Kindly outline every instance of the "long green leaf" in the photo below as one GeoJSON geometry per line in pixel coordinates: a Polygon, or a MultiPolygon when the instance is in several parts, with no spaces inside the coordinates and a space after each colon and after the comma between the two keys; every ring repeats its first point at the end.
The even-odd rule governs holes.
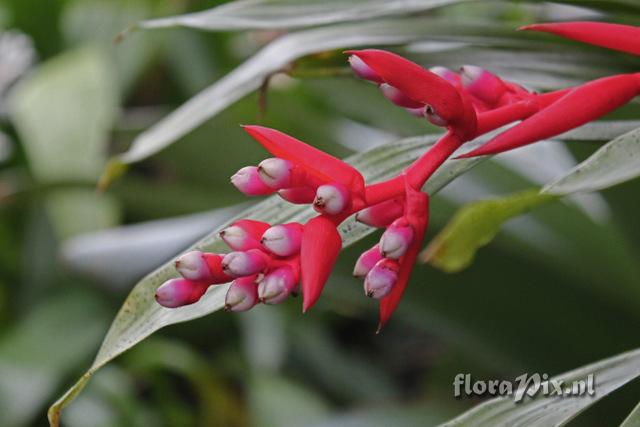
{"type": "MultiPolygon", "coordinates": [[[[224,304],[224,298],[228,285],[213,286],[198,303],[177,309],[165,309],[155,302],[154,295],[156,288],[166,280],[177,275],[172,262],[168,262],[147,276],[135,286],[115,318],[91,367],[49,410],[49,418],[51,426],[58,426],[62,408],[69,404],[82,389],[94,373],[112,359],[164,326],[197,318],[221,309],[224,304]]],[[[370,183],[393,176],[413,161],[429,147],[438,137],[430,134],[429,136],[410,138],[349,157],[347,161],[357,167],[370,183]]],[[[304,222],[316,214],[310,207],[283,203],[278,197],[270,197],[246,210],[224,224],[198,242],[192,247],[213,252],[223,252],[227,250],[217,232],[238,218],[250,218],[273,223],[280,223],[294,221],[304,222]]],[[[464,159],[447,161],[425,186],[425,191],[434,194],[456,177],[478,164],[482,159],[464,159]]],[[[343,240],[343,246],[347,246],[363,238],[376,230],[356,222],[351,218],[343,223],[340,229],[343,240]]]]}
{"type": "Polygon", "coordinates": [[[632,179],[640,176],[640,127],[609,142],[584,161],[560,178],[543,188],[543,193],[562,195],[580,192],[598,191],[632,179]]]}
{"type": "Polygon", "coordinates": [[[623,422],[620,427],[640,427],[640,402],[632,411],[623,422]]]}
{"type": "Polygon", "coordinates": [[[203,11],[176,16],[142,21],[135,27],[145,29],[162,28],[180,26],[213,31],[236,30],[298,28],[400,15],[407,15],[454,3],[472,0],[330,0],[322,2],[303,0],[247,0],[233,2],[203,11]]]}
{"type": "Polygon", "coordinates": [[[421,254],[420,259],[444,271],[452,273],[457,272],[469,266],[472,262],[478,249],[491,241],[499,231],[504,222],[524,212],[554,199],[553,196],[540,194],[537,190],[531,190],[497,199],[480,201],[467,205],[460,209],[445,228],[435,237],[421,254]]]}
{"type": "Polygon", "coordinates": [[[411,18],[380,22],[371,22],[340,25],[313,29],[291,33],[280,38],[268,45],[224,77],[204,90],[137,137],[128,151],[117,157],[105,177],[107,183],[112,177],[108,175],[118,169],[117,164],[127,164],[142,160],[161,150],[244,96],[258,88],[265,77],[281,70],[297,58],[314,53],[340,48],[368,45],[388,45],[404,43],[422,38],[429,34],[433,34],[446,30],[436,21],[423,18],[411,18]]]}
{"type": "Polygon", "coordinates": [[[527,427],[537,427],[562,426],[574,418],[581,412],[599,400],[640,375],[640,348],[577,369],[553,378],[564,382],[565,386],[575,381],[585,380],[592,373],[595,379],[595,394],[591,395],[573,396],[553,395],[544,397],[540,392],[535,397],[516,403],[512,397],[503,397],[492,399],[476,407],[439,427],[492,427],[496,426],[527,427]]]}

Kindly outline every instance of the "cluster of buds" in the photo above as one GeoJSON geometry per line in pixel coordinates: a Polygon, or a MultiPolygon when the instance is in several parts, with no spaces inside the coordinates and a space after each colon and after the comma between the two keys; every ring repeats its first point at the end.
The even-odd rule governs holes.
{"type": "MultiPolygon", "coordinates": [[[[244,126],[245,130],[273,156],[256,165],[242,168],[230,180],[244,194],[252,196],[276,193],[290,203],[311,204],[318,214],[306,223],[270,224],[252,220],[239,220],[221,232],[220,236],[232,251],[225,255],[190,251],[177,259],[175,268],[183,277],[169,280],[157,289],[156,300],[165,307],[177,307],[198,301],[209,286],[233,281],[226,295],[226,310],[246,311],[258,303],[277,304],[301,290],[304,312],[316,303],[343,245],[336,227],[353,214],[360,223],[385,230],[378,243],[358,257],[353,275],[364,280],[365,295],[379,300],[380,327],[386,323],[397,306],[408,282],[427,228],[429,196],[420,190],[434,172],[466,142],[510,123],[522,121],[461,158],[498,153],[554,136],[596,119],[631,100],[640,92],[640,74],[626,74],[602,78],[579,86],[542,94],[533,93],[478,66],[465,65],[457,72],[439,66],[428,69],[390,52],[370,49],[348,52],[350,64],[357,76],[377,84],[385,97],[395,104],[448,130],[438,142],[399,175],[389,180],[367,185],[362,175],[355,168],[332,156],[279,131],[259,126],[244,126]]],[[[565,23],[531,26],[524,29],[544,31],[636,54],[640,54],[640,28],[598,23],[565,23]]]]}

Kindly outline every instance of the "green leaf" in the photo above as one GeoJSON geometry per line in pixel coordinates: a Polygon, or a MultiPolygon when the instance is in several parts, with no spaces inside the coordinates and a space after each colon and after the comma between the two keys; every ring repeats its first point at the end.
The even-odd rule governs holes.
{"type": "MultiPolygon", "coordinates": [[[[59,426],[60,411],[74,399],[95,372],[115,357],[127,350],[159,329],[168,325],[186,321],[207,315],[223,308],[225,294],[229,285],[212,286],[198,303],[175,309],[166,309],[155,302],[154,295],[156,288],[168,279],[177,275],[171,260],[150,274],[137,284],[127,298],[112,324],[94,362],[87,372],[56,402],[49,409],[49,419],[52,426],[59,426]]],[[[422,154],[438,137],[430,134],[429,136],[409,138],[348,157],[347,161],[358,168],[370,183],[392,177],[422,154]]],[[[283,203],[279,197],[273,196],[255,205],[220,226],[192,247],[213,252],[223,252],[227,250],[217,233],[228,224],[240,218],[249,218],[274,223],[280,223],[294,221],[305,222],[316,214],[310,207],[283,203]]],[[[456,177],[479,163],[482,159],[448,160],[425,185],[425,191],[434,194],[456,177]]],[[[340,230],[343,240],[343,246],[347,246],[363,238],[376,230],[356,222],[352,217],[341,225],[340,230]]],[[[474,145],[487,141],[482,139],[474,145]]]]}
{"type": "Polygon", "coordinates": [[[446,5],[470,0],[332,0],[321,2],[306,0],[248,0],[232,2],[204,11],[169,17],[143,21],[134,27],[144,29],[162,28],[179,26],[214,31],[234,30],[298,28],[399,15],[408,15],[446,5]]]}
{"type": "Polygon", "coordinates": [[[70,369],[86,360],[91,354],[107,321],[103,304],[87,294],[69,291],[33,307],[25,318],[20,320],[15,327],[7,332],[0,343],[0,425],[7,426],[24,425],[39,411],[70,369]],[[64,341],[59,340],[64,335],[64,341]]]}
{"type": "MultiPolygon", "coordinates": [[[[341,48],[368,45],[388,45],[404,43],[422,38],[429,34],[434,34],[444,29],[435,20],[422,18],[407,19],[379,22],[370,22],[339,25],[296,32],[281,37],[265,47],[231,72],[195,96],[137,137],[128,151],[117,157],[117,161],[124,163],[133,163],[144,159],[158,152],[244,96],[259,88],[266,77],[287,67],[292,61],[309,54],[341,48]]],[[[104,185],[109,183],[109,176],[104,176],[104,185]]]]}
{"type": "Polygon", "coordinates": [[[561,426],[574,418],[582,411],[617,389],[640,375],[640,348],[574,370],[555,377],[568,385],[575,381],[585,380],[591,373],[595,379],[595,394],[578,396],[544,396],[540,393],[529,399],[516,403],[512,396],[495,398],[479,405],[439,427],[479,427],[508,426],[517,427],[521,426],[532,427],[561,426]]]}
{"type": "Polygon", "coordinates": [[[542,191],[548,194],[563,195],[580,192],[598,191],[632,179],[640,176],[640,127],[611,141],[603,146],[587,159],[575,167],[562,177],[544,187],[542,191]]]}
{"type": "Polygon", "coordinates": [[[640,427],[640,402],[632,411],[623,422],[620,427],[640,427]]]}
{"type": "Polygon", "coordinates": [[[65,53],[43,64],[30,76],[21,81],[11,93],[9,101],[10,115],[24,145],[32,173],[40,182],[82,181],[91,182],[97,178],[104,166],[108,133],[117,113],[117,88],[109,62],[101,50],[91,47],[87,47],[65,53]]]}
{"type": "Polygon", "coordinates": [[[420,256],[421,260],[449,273],[458,272],[469,266],[472,262],[478,249],[488,244],[496,236],[504,222],[531,209],[555,199],[554,196],[540,194],[537,190],[530,190],[497,199],[480,201],[469,204],[460,209],[445,227],[429,244],[420,256]]]}

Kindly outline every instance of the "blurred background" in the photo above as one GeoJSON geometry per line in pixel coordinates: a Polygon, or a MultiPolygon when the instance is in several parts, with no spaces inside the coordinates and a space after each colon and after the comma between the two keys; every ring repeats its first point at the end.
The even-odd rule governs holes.
{"type": "MultiPolygon", "coordinates": [[[[133,32],[116,46],[114,35],[140,20],[208,9],[220,2],[207,0],[5,0],[0,3],[0,426],[46,426],[46,408],[88,368],[114,316],[136,282],[242,208],[248,201],[229,184],[228,177],[242,166],[259,162],[266,155],[237,125],[259,123],[282,130],[341,157],[394,140],[438,131],[387,102],[374,87],[351,76],[339,49],[299,59],[292,73],[274,75],[262,97],[254,91],[169,147],[136,164],[104,193],[95,188],[109,156],[126,151],[134,137],[282,34],[281,30],[208,32],[184,27],[133,32]]],[[[377,306],[349,275],[355,258],[378,239],[378,233],[345,250],[317,308],[302,316],[299,299],[234,315],[219,313],[163,329],[102,369],[63,414],[63,425],[71,427],[144,426],[425,426],[448,420],[483,400],[479,398],[454,399],[452,383],[456,373],[469,373],[478,379],[512,378],[527,372],[556,374],[637,347],[640,324],[640,228],[638,224],[640,181],[635,180],[603,192],[549,204],[509,222],[495,241],[480,251],[472,267],[449,275],[427,265],[418,266],[399,310],[384,331],[376,336],[377,306]]],[[[414,14],[449,30],[447,34],[391,48],[427,66],[477,64],[533,89],[550,90],[608,74],[640,70],[640,60],[627,55],[553,39],[549,36],[515,34],[512,30],[522,24],[557,19],[599,19],[639,25],[640,9],[635,1],[584,1],[563,3],[511,1],[464,2],[414,14]]],[[[603,137],[590,135],[563,143],[546,143],[486,161],[452,183],[433,199],[430,239],[462,204],[544,185],[613,137],[605,128],[603,137]]],[[[572,426],[617,425],[638,401],[640,386],[634,383],[612,394],[571,422],[572,426]]],[[[640,118],[637,102],[607,118],[613,120],[640,118]]]]}

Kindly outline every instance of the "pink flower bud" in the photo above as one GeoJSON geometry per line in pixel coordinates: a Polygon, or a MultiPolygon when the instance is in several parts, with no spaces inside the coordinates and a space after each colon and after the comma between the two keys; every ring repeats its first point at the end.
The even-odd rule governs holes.
{"type": "Polygon", "coordinates": [[[382,256],[386,258],[398,259],[404,255],[414,239],[414,231],[410,224],[403,218],[399,218],[390,225],[383,234],[380,241],[380,251],[382,256]]]}
{"type": "Polygon", "coordinates": [[[428,69],[433,73],[444,79],[451,84],[457,87],[461,80],[459,75],[453,71],[445,67],[441,66],[435,66],[428,69]]]}
{"type": "Polygon", "coordinates": [[[460,70],[462,82],[467,91],[481,100],[490,104],[495,105],[507,90],[506,86],[500,78],[481,67],[470,65],[464,65],[460,70]]]}
{"type": "Polygon", "coordinates": [[[232,278],[226,275],[222,270],[221,263],[223,256],[218,254],[201,252],[196,250],[188,252],[182,255],[176,260],[175,265],[176,270],[186,279],[193,281],[202,282],[210,285],[215,284],[225,283],[229,282],[232,278]]]}
{"type": "Polygon", "coordinates": [[[253,166],[247,166],[242,168],[231,177],[231,183],[240,191],[244,194],[252,196],[257,195],[264,195],[273,193],[275,190],[266,185],[261,179],[257,167],[253,166]]]}
{"type": "Polygon", "coordinates": [[[276,225],[268,229],[263,235],[261,241],[262,245],[275,255],[285,257],[293,255],[300,251],[301,244],[304,227],[298,223],[290,223],[284,224],[276,225]]]}
{"type": "Polygon", "coordinates": [[[378,299],[382,299],[390,293],[398,279],[399,266],[397,261],[389,259],[380,259],[366,276],[364,284],[364,291],[367,296],[378,299]]]}
{"type": "Polygon", "coordinates": [[[292,267],[284,266],[274,270],[265,275],[258,285],[258,295],[261,302],[268,304],[277,304],[285,300],[297,286],[298,278],[292,267]]]}
{"type": "Polygon", "coordinates": [[[313,203],[315,211],[332,215],[338,214],[347,209],[350,203],[350,195],[347,189],[342,184],[336,183],[321,185],[316,191],[316,196],[313,203]]]}
{"type": "Polygon", "coordinates": [[[410,108],[424,108],[424,104],[422,104],[413,100],[408,97],[398,89],[386,83],[382,83],[379,87],[384,97],[396,105],[401,107],[410,108]]]}
{"type": "Polygon", "coordinates": [[[355,74],[359,77],[363,79],[371,81],[377,83],[384,83],[384,80],[376,73],[363,61],[359,57],[355,55],[351,55],[348,60],[355,74]]]}
{"type": "Polygon", "coordinates": [[[271,225],[265,222],[244,219],[235,222],[230,226],[220,232],[220,236],[225,243],[231,248],[237,251],[243,251],[251,249],[258,249],[261,247],[260,243],[260,239],[262,235],[271,225]]]}
{"type": "Polygon", "coordinates": [[[245,277],[241,277],[234,280],[229,288],[225,297],[225,311],[238,312],[247,311],[258,303],[258,294],[256,282],[257,276],[255,275],[245,277]]]}
{"type": "Polygon", "coordinates": [[[262,181],[268,186],[277,190],[287,188],[294,187],[305,183],[308,174],[300,167],[296,166],[293,162],[277,157],[264,160],[258,165],[258,172],[262,181]]]}
{"type": "Polygon", "coordinates": [[[182,278],[175,278],[167,281],[157,288],[155,295],[156,301],[162,306],[170,308],[175,308],[197,302],[207,290],[208,285],[201,282],[192,281],[182,278]]]}
{"type": "Polygon", "coordinates": [[[279,190],[278,195],[285,200],[295,204],[307,204],[312,203],[315,198],[316,192],[315,188],[309,187],[294,187],[294,188],[279,190]]]}
{"type": "Polygon", "coordinates": [[[356,262],[353,272],[353,276],[357,278],[364,278],[375,265],[379,261],[383,258],[380,252],[379,245],[376,245],[362,253],[356,262]]]}
{"type": "Polygon", "coordinates": [[[194,281],[207,281],[210,276],[210,271],[201,251],[192,251],[182,254],[175,262],[175,269],[186,279],[194,281]]]}
{"type": "Polygon", "coordinates": [[[233,277],[246,276],[256,274],[264,270],[268,266],[269,258],[266,254],[259,249],[251,249],[243,252],[237,251],[226,254],[222,261],[222,268],[225,273],[233,277]]]}
{"type": "Polygon", "coordinates": [[[425,118],[425,109],[423,105],[422,107],[418,108],[405,108],[406,111],[415,117],[420,118],[425,118]]]}
{"type": "Polygon", "coordinates": [[[358,212],[355,217],[357,221],[370,226],[378,228],[386,227],[403,214],[404,208],[404,201],[400,198],[394,198],[369,207],[358,212]]]}

